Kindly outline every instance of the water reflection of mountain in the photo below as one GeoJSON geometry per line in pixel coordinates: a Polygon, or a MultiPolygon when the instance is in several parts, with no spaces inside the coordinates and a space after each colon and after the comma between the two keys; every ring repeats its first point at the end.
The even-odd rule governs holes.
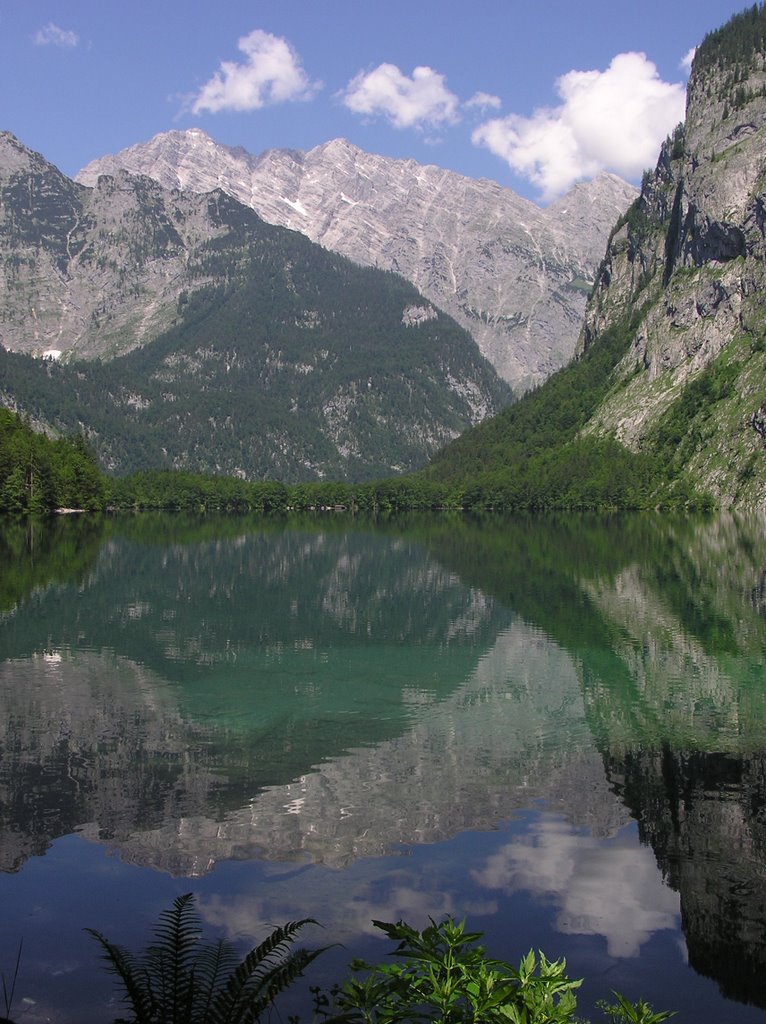
{"type": "Polygon", "coordinates": [[[589,584],[594,604],[621,629],[615,649],[629,669],[630,688],[605,700],[596,673],[586,667],[582,679],[590,721],[604,749],[606,769],[616,791],[639,823],[640,836],[651,845],[668,883],[679,892],[690,963],[701,973],[716,979],[726,996],[766,1007],[766,675],[763,658],[766,641],[761,581],[766,560],[763,531],[728,519],[704,524],[663,564],[632,565],[619,573],[609,585],[589,584]]]}
{"type": "Polygon", "coordinates": [[[217,821],[204,814],[185,822],[182,836],[176,835],[171,820],[120,845],[124,857],[161,866],[172,849],[187,865],[234,857],[260,857],[279,860],[308,859],[337,867],[359,858],[387,853],[400,844],[438,841],[469,828],[490,828],[540,798],[599,835],[610,834],[628,819],[608,789],[600,759],[589,742],[576,675],[565,656],[519,622],[502,632],[492,650],[486,653],[463,687],[438,702],[431,693],[412,693],[412,720],[398,734],[327,760],[289,783],[260,791],[247,805],[217,821]],[[537,657],[530,660],[529,645],[538,647],[537,657]],[[553,677],[558,681],[553,688],[540,685],[553,677]]]}
{"type": "MultiPolygon", "coordinates": [[[[86,577],[30,593],[0,625],[4,714],[0,722],[0,772],[7,837],[17,836],[3,864],[16,865],[26,849],[38,850],[54,835],[88,826],[108,838],[196,814],[216,820],[227,811],[245,806],[262,789],[289,782],[343,751],[398,735],[412,714],[413,689],[439,699],[459,685],[509,616],[430,561],[417,544],[356,533],[295,532],[276,528],[194,543],[144,544],[140,540],[108,539],[86,577]]],[[[30,548],[27,561],[39,558],[30,548]]]]}
{"type": "Polygon", "coordinates": [[[50,651],[24,660],[0,663],[0,700],[4,712],[0,722],[0,867],[4,870],[17,870],[28,856],[43,853],[52,838],[78,831],[109,842],[131,829],[149,828],[159,820],[177,819],[202,798],[214,808],[216,789],[212,761],[206,754],[199,729],[193,765],[187,757],[194,732],[181,718],[170,693],[146,672],[117,658],[86,653],[74,656],[50,651]]]}
{"type": "MultiPolygon", "coordinates": [[[[77,829],[130,849],[130,857],[176,870],[201,871],[216,856],[295,856],[302,852],[335,863],[417,838],[443,836],[474,823],[492,824],[512,807],[488,782],[505,788],[509,772],[496,766],[490,737],[501,726],[491,706],[507,697],[505,667],[499,673],[500,696],[480,680],[507,647],[497,639],[512,626],[512,615],[430,560],[416,541],[355,531],[298,531],[270,529],[194,544],[159,546],[110,539],[86,576],[70,586],[58,584],[20,604],[0,629],[0,682],[4,712],[0,725],[4,866],[13,868],[53,837],[77,829]],[[473,704],[462,712],[467,727],[454,737],[448,708],[473,704]],[[478,693],[465,689],[465,679],[475,679],[478,693]],[[286,805],[306,810],[286,816],[286,805]]],[[[531,770],[525,759],[516,782],[531,770]]],[[[525,694],[515,693],[515,706],[522,707],[525,694]]]]}
{"type": "Polygon", "coordinates": [[[130,859],[185,873],[204,871],[216,858],[308,856],[334,865],[389,849],[396,843],[443,838],[467,827],[492,827],[538,794],[603,833],[626,820],[607,790],[585,726],[578,680],[566,656],[492,600],[428,558],[417,540],[358,531],[326,533],[276,530],[197,544],[161,547],[110,539],[84,583],[52,589],[20,607],[0,635],[0,684],[6,716],[0,724],[0,786],[5,813],[3,865],[13,867],[56,835],[77,830],[113,843],[130,859]]]}
{"type": "Polygon", "coordinates": [[[631,813],[669,883],[679,891],[691,962],[731,994],[766,1006],[766,908],[763,904],[766,718],[764,590],[766,543],[764,525],[727,519],[679,522],[649,516],[599,521],[578,518],[471,524],[428,520],[397,531],[252,529],[162,545],[113,533],[86,573],[32,594],[0,623],[0,855],[5,869],[17,867],[56,835],[75,830],[114,844],[130,860],[182,873],[204,872],[217,858],[304,858],[337,866],[406,843],[441,839],[466,828],[488,827],[540,798],[597,835],[613,835],[631,813]]]}
{"type": "Polygon", "coordinates": [[[727,997],[766,1007],[766,766],[766,752],[750,755],[665,749],[628,752],[620,758],[605,757],[608,773],[617,793],[638,821],[641,838],[652,846],[665,879],[681,896],[682,920],[691,965],[699,972],[716,980],[727,997]]]}
{"type": "Polygon", "coordinates": [[[537,523],[520,521],[510,528],[485,530],[470,564],[464,547],[449,545],[458,558],[446,559],[461,576],[522,614],[565,648],[576,663],[589,726],[602,752],[609,783],[637,821],[642,839],[651,845],[667,883],[679,891],[690,962],[698,971],[716,979],[726,995],[766,1007],[766,628],[763,597],[766,562],[766,529],[762,520],[745,522],[728,517],[694,522],[662,519],[614,520],[604,525],[586,520],[563,520],[542,531],[537,523]]]}

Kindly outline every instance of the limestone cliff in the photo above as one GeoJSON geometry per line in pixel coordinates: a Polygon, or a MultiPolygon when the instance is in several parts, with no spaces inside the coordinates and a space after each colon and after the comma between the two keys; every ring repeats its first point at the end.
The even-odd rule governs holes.
{"type": "Polygon", "coordinates": [[[0,132],[0,343],[7,349],[38,355],[49,349],[81,358],[108,358],[154,339],[176,321],[179,296],[185,290],[195,290],[218,279],[200,267],[202,246],[225,236],[228,228],[213,216],[206,198],[166,193],[152,181],[123,174],[102,178],[97,188],[86,188],[68,179],[40,155],[29,150],[8,132],[0,132]]]}
{"type": "Polygon", "coordinates": [[[586,299],[612,224],[634,198],[635,189],[614,175],[604,173],[579,185],[545,209],[490,180],[474,180],[440,168],[368,153],[339,138],[304,153],[280,148],[256,155],[216,143],[200,129],[162,133],[151,140],[94,161],[77,174],[78,182],[95,186],[100,176],[124,169],[153,178],[167,188],[201,193],[220,187],[271,223],[296,229],[315,241],[364,265],[397,271],[470,332],[484,355],[517,392],[544,379],[572,358],[586,299]]]}
{"type": "Polygon", "coordinates": [[[664,143],[655,170],[645,174],[640,196],[615,226],[588,305],[580,341],[580,352],[597,342],[608,327],[632,317],[633,342],[615,372],[615,385],[587,429],[593,433],[611,433],[632,450],[677,446],[682,475],[724,505],[759,506],[766,496],[764,437],[766,433],[766,164],[766,11],[756,6],[707,36],[696,52],[688,89],[686,119],[664,143]]]}

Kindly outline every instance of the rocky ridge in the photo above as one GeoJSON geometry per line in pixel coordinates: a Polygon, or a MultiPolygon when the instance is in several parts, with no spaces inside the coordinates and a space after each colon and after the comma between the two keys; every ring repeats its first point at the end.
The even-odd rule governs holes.
{"type": "Polygon", "coordinates": [[[640,196],[614,228],[585,319],[578,349],[586,350],[614,325],[633,318],[633,342],[615,372],[616,385],[587,429],[592,432],[612,435],[636,452],[667,432],[671,418],[683,412],[686,478],[702,486],[722,504],[758,508],[766,495],[763,479],[766,389],[763,384],[766,361],[763,354],[766,323],[766,187],[763,158],[766,147],[766,46],[763,41],[764,8],[753,8],[708,36],[697,50],[688,89],[686,119],[663,145],[655,171],[645,176],[640,196]]]}
{"type": "Polygon", "coordinates": [[[612,174],[601,174],[544,209],[494,182],[467,178],[444,169],[367,153],[342,139],[332,140],[305,153],[284,148],[257,154],[217,144],[200,129],[165,132],[146,142],[92,162],[75,177],[80,183],[95,186],[102,174],[113,175],[122,169],[152,177],[166,188],[203,193],[219,187],[250,207],[268,222],[296,229],[320,244],[364,264],[398,272],[471,332],[482,352],[517,391],[539,382],[572,358],[587,295],[613,223],[635,196],[635,189],[612,174]]]}
{"type": "Polygon", "coordinates": [[[0,241],[4,272],[0,274],[0,342],[8,349],[40,356],[46,350],[75,353],[80,358],[111,357],[154,339],[175,321],[179,294],[185,289],[199,288],[216,280],[197,265],[201,246],[227,234],[226,226],[216,216],[206,197],[170,195],[150,179],[137,179],[123,172],[101,180],[93,190],[72,182],[40,155],[29,150],[8,132],[0,132],[0,241]]]}
{"type": "Polygon", "coordinates": [[[313,243],[303,235],[266,222],[221,189],[201,194],[168,190],[150,178],[122,171],[100,178],[93,188],[75,183],[6,132],[0,136],[0,402],[55,432],[86,432],[105,466],[119,473],[139,468],[175,468],[290,481],[321,478],[364,479],[414,469],[469,425],[493,413],[510,399],[510,390],[479,351],[469,334],[431,305],[404,278],[361,266],[313,243]],[[18,354],[60,357],[60,365],[25,361],[18,354]]]}

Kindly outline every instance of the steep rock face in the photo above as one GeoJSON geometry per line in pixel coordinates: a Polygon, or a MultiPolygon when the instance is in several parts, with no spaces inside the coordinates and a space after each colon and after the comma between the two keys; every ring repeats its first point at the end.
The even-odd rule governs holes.
{"type": "Polygon", "coordinates": [[[78,182],[90,185],[122,168],[152,177],[166,187],[198,192],[220,188],[255,210],[264,220],[301,231],[314,241],[366,265],[393,270],[405,276],[429,298],[470,331],[485,356],[517,391],[540,381],[572,357],[587,294],[612,224],[635,196],[634,188],[613,175],[604,174],[576,188],[545,210],[489,180],[476,181],[439,168],[369,154],[338,138],[304,153],[288,150],[271,150],[256,156],[217,144],[199,129],[162,133],[150,141],[92,162],[77,175],[78,182]]]}
{"type": "Polygon", "coordinates": [[[9,133],[0,133],[0,248],[3,271],[0,275],[0,342],[5,348],[37,355],[52,349],[86,358],[109,357],[152,340],[174,322],[179,296],[185,289],[196,289],[217,279],[199,266],[199,247],[228,233],[205,197],[165,193],[151,178],[138,179],[123,172],[102,179],[94,190],[70,181],[40,155],[29,151],[9,133]]]}
{"type": "Polygon", "coordinates": [[[766,315],[766,181],[763,154],[766,149],[766,47],[763,42],[764,12],[756,8],[739,16],[705,39],[697,51],[688,90],[686,120],[663,145],[655,171],[645,176],[640,196],[613,230],[585,318],[579,346],[580,351],[597,342],[606,329],[631,316],[634,323],[633,343],[617,370],[617,385],[590,426],[594,431],[613,434],[634,451],[655,439],[685,402],[687,439],[693,432],[685,473],[725,505],[760,506],[765,496],[763,452],[766,361],[762,353],[766,315]]]}

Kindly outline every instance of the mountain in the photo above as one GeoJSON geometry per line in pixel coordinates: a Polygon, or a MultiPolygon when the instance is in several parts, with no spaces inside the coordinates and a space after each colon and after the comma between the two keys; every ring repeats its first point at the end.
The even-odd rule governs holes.
{"type": "Polygon", "coordinates": [[[463,328],[433,307],[400,276],[358,265],[309,241],[300,233],[264,223],[253,211],[219,190],[205,195],[166,190],[151,179],[123,173],[101,177],[94,189],[73,182],[5,132],[0,147],[0,402],[57,431],[84,431],[106,466],[119,473],[139,468],[184,468],[248,477],[363,479],[413,469],[449,439],[509,401],[510,392],[463,328]],[[52,348],[64,353],[61,361],[42,363],[19,353],[40,354],[52,348]]]}
{"type": "Polygon", "coordinates": [[[635,189],[614,175],[604,174],[577,186],[545,210],[491,180],[474,180],[437,167],[369,154],[339,138],[308,151],[270,150],[258,155],[217,144],[200,129],[164,132],[149,141],[92,162],[76,176],[78,182],[95,187],[101,174],[113,175],[123,169],[153,178],[166,188],[203,193],[218,187],[254,209],[266,221],[299,230],[313,240],[360,263],[396,271],[469,330],[485,356],[517,392],[539,382],[572,358],[588,293],[613,223],[635,197],[635,189]]]}
{"type": "Polygon", "coordinates": [[[435,460],[431,475],[462,484],[477,502],[496,506],[710,504],[760,509],[766,500],[766,176],[762,154],[766,151],[766,8],[755,6],[706,37],[697,50],[688,87],[686,118],[663,144],[655,170],[644,175],[640,195],[614,225],[586,312],[576,360],[523,401],[459,439],[435,460]]]}
{"type": "Polygon", "coordinates": [[[27,149],[10,133],[0,132],[0,341],[6,349],[40,355],[47,349],[82,358],[108,358],[152,340],[176,321],[179,294],[220,280],[204,266],[203,249],[226,236],[228,229],[209,202],[197,196],[168,195],[150,179],[139,180],[123,173],[103,180],[95,190],[75,184],[41,156],[27,149]]]}
{"type": "Polygon", "coordinates": [[[761,507],[765,496],[764,449],[766,422],[766,180],[762,155],[766,147],[766,8],[755,6],[707,36],[696,52],[688,89],[686,118],[664,145],[654,172],[645,176],[640,196],[613,230],[585,320],[580,350],[587,351],[630,312],[635,321],[629,347],[615,369],[615,383],[587,428],[596,435],[610,434],[632,451],[660,448],[672,453],[671,463],[678,473],[705,489],[721,503],[761,507]]]}

